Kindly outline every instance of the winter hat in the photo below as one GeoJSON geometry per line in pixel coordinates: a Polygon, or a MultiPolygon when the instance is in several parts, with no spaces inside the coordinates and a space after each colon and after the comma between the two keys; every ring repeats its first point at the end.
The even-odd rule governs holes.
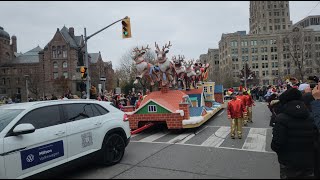
{"type": "Polygon", "coordinates": [[[279,101],[283,103],[283,104],[287,103],[291,101],[297,100],[301,100],[302,96],[302,94],[298,89],[294,88],[291,88],[289,89],[282,94],[279,99],[281,100],[279,101]]]}

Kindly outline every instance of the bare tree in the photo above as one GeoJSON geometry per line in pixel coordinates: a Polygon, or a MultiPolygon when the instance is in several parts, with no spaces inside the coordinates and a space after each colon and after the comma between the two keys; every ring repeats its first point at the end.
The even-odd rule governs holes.
{"type": "Polygon", "coordinates": [[[63,76],[62,76],[59,78],[54,80],[54,84],[53,82],[55,88],[54,91],[55,92],[57,92],[61,94],[65,92],[67,89],[68,91],[69,86],[68,85],[68,79],[63,76]]]}
{"type": "Polygon", "coordinates": [[[288,31],[286,35],[285,36],[284,42],[284,46],[289,47],[286,49],[288,53],[289,51],[290,61],[294,63],[293,64],[296,69],[295,70],[295,75],[299,76],[302,81],[303,81],[306,73],[306,62],[311,56],[312,51],[311,44],[307,42],[311,42],[311,37],[309,32],[305,31],[304,31],[298,27],[295,27],[292,31],[288,31]]]}
{"type": "Polygon", "coordinates": [[[28,89],[28,90],[36,96],[36,98],[38,98],[40,93],[41,87],[41,80],[39,75],[37,74],[31,74],[30,76],[29,74],[28,89]]]}

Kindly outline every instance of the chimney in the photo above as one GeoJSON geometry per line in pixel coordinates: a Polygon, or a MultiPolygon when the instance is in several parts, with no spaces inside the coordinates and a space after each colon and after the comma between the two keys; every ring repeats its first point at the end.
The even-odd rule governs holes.
{"type": "Polygon", "coordinates": [[[12,41],[11,47],[13,52],[17,52],[17,37],[14,35],[11,37],[12,41]]]}
{"type": "Polygon", "coordinates": [[[74,37],[74,28],[72,27],[69,28],[69,33],[71,37],[74,37]]]}
{"type": "Polygon", "coordinates": [[[166,86],[162,86],[161,89],[161,93],[166,93],[170,90],[169,89],[168,85],[164,85],[166,86]]]}

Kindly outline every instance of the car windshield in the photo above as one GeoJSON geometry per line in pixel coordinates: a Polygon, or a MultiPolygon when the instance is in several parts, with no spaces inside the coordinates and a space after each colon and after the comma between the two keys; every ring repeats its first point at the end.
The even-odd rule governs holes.
{"type": "Polygon", "coordinates": [[[0,132],[16,117],[24,110],[22,109],[0,109],[0,132]]]}

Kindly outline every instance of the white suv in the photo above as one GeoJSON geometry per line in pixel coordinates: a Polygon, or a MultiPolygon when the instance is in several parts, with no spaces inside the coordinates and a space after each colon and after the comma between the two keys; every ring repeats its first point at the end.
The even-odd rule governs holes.
{"type": "Polygon", "coordinates": [[[0,106],[0,179],[7,178],[24,178],[58,166],[87,155],[95,154],[104,165],[112,165],[120,162],[124,154],[125,148],[128,144],[131,136],[128,119],[125,113],[112,106],[109,102],[90,100],[58,100],[52,101],[33,102],[7,105],[0,106]]]}

